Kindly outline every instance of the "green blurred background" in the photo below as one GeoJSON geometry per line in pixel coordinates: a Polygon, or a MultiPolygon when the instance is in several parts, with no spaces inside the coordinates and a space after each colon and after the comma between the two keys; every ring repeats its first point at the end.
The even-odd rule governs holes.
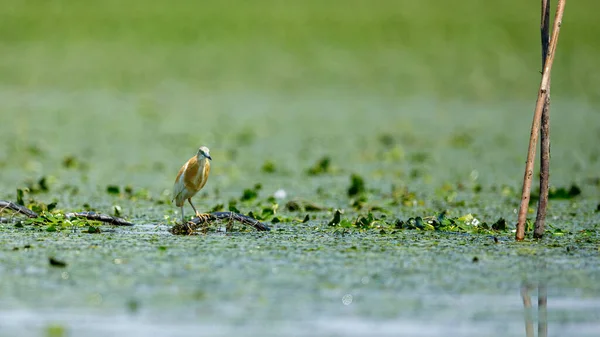
{"type": "MultiPolygon", "coordinates": [[[[300,191],[306,186],[303,171],[324,154],[347,171],[370,172],[382,179],[399,179],[409,185],[411,164],[401,162],[415,152],[427,152],[429,182],[469,178],[475,170],[481,182],[518,185],[522,174],[532,113],[540,78],[539,1],[412,1],[390,0],[300,1],[114,1],[90,2],[62,1],[0,1],[0,112],[2,116],[0,166],[4,197],[12,196],[22,180],[50,174],[67,183],[73,174],[60,171],[62,158],[72,155],[90,164],[86,185],[131,184],[159,192],[169,189],[179,166],[201,145],[209,145],[215,158],[212,188],[235,191],[258,180],[300,191]],[[391,134],[398,161],[387,166],[382,164],[379,139],[391,134]],[[273,160],[287,176],[265,179],[256,176],[265,160],[273,160]]],[[[597,70],[600,29],[595,16],[600,7],[596,0],[567,3],[553,74],[553,183],[566,184],[592,176],[599,170],[597,144],[599,137],[600,74],[597,70]]]]}
{"type": "MultiPolygon", "coordinates": [[[[151,90],[172,81],[195,90],[268,90],[301,91],[327,88],[401,97],[420,95],[448,98],[465,98],[481,101],[531,100],[539,77],[539,1],[520,1],[494,2],[471,0],[454,2],[381,0],[309,1],[106,1],[95,3],[63,1],[3,1],[0,20],[3,84],[27,88],[84,89],[105,89],[132,92],[151,90]]],[[[553,84],[557,96],[597,102],[600,76],[594,71],[598,52],[600,28],[594,15],[600,8],[595,0],[571,2],[566,11],[553,84]]]]}

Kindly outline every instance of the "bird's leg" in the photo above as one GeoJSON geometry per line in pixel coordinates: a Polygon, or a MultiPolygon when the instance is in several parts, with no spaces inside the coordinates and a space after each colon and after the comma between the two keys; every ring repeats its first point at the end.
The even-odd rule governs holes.
{"type": "Polygon", "coordinates": [[[210,216],[210,215],[206,213],[202,213],[202,214],[197,211],[195,207],[192,203],[190,198],[188,201],[192,207],[195,212],[196,216],[203,222],[207,222],[210,216]]]}
{"type": "Polygon", "coordinates": [[[191,197],[189,200],[188,198],[188,201],[191,206],[195,212],[196,216],[200,217],[200,214],[195,207],[191,201],[191,197]]]}
{"type": "Polygon", "coordinates": [[[180,223],[184,224],[185,222],[184,217],[184,213],[183,206],[181,206],[181,216],[182,222],[180,223]]]}

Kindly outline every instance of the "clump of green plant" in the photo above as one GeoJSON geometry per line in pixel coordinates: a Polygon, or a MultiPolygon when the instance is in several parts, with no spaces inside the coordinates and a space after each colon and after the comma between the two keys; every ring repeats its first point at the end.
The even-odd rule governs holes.
{"type": "MultiPolygon", "coordinates": [[[[416,216],[405,220],[399,219],[388,219],[385,214],[370,211],[359,215],[353,219],[343,218],[343,210],[336,210],[333,215],[332,219],[326,224],[330,227],[342,229],[343,231],[354,230],[362,231],[375,230],[382,234],[394,233],[398,231],[406,230],[438,231],[477,234],[485,234],[494,235],[500,233],[507,233],[509,228],[505,219],[501,217],[491,225],[478,219],[476,216],[470,213],[456,217],[449,217],[445,210],[434,216],[416,216]]],[[[565,234],[559,229],[551,226],[552,232],[556,235],[560,235],[565,234]]]]}
{"type": "Polygon", "coordinates": [[[474,142],[474,137],[472,136],[472,132],[467,130],[468,131],[460,131],[454,132],[451,136],[449,140],[449,143],[452,147],[462,149],[467,148],[473,144],[474,142]]]}
{"type": "Polygon", "coordinates": [[[365,182],[364,180],[360,175],[356,174],[352,174],[350,177],[350,185],[347,191],[348,196],[350,197],[354,197],[358,195],[363,194],[366,192],[365,182]]]}
{"type": "Polygon", "coordinates": [[[392,148],[396,143],[396,141],[393,134],[389,133],[381,133],[377,138],[379,142],[383,147],[388,148],[392,148]]]}
{"type": "Polygon", "coordinates": [[[106,185],[106,193],[110,195],[124,199],[135,201],[136,200],[144,200],[156,202],[157,204],[161,204],[165,203],[164,198],[155,198],[151,195],[150,191],[144,188],[141,188],[135,191],[132,186],[128,185],[122,188],[117,185],[106,185]]]}
{"type": "Polygon", "coordinates": [[[265,161],[262,167],[262,171],[266,173],[275,173],[277,170],[276,166],[274,162],[270,160],[266,160],[268,161],[265,161]]]}
{"type": "Polygon", "coordinates": [[[31,225],[43,227],[46,232],[55,232],[77,228],[87,228],[82,232],[87,233],[100,233],[99,227],[102,222],[93,221],[83,218],[68,218],[64,212],[56,210],[51,212],[47,211],[40,212],[38,217],[34,218],[27,218],[16,226],[21,227],[24,225],[31,225]]]}
{"type": "Polygon", "coordinates": [[[391,190],[391,199],[390,206],[396,206],[400,205],[405,206],[413,206],[419,204],[423,204],[423,201],[418,199],[416,193],[410,190],[406,187],[401,187],[396,185],[392,185],[391,190]]]}
{"type": "Polygon", "coordinates": [[[70,155],[63,157],[62,164],[62,166],[67,169],[74,169],[82,171],[85,171],[89,169],[89,165],[86,163],[80,160],[77,157],[70,155]]]}
{"type": "Polygon", "coordinates": [[[259,194],[259,192],[262,188],[262,184],[256,184],[251,188],[244,189],[244,190],[241,197],[240,196],[240,201],[244,202],[251,201],[257,198],[259,194]]]}
{"type": "Polygon", "coordinates": [[[25,197],[26,193],[30,193],[28,187],[23,189],[17,189],[16,196],[17,204],[28,207],[28,208],[37,213],[45,211],[49,212],[54,210],[57,204],[56,201],[48,204],[38,201],[33,198],[29,198],[25,202],[25,197]]]}
{"type": "Polygon", "coordinates": [[[317,212],[326,210],[326,207],[315,204],[315,203],[303,200],[291,200],[286,203],[285,207],[288,211],[293,212],[317,212]]]}
{"type": "Polygon", "coordinates": [[[578,185],[574,184],[567,188],[569,189],[562,187],[557,188],[555,187],[550,187],[549,190],[548,198],[551,199],[570,199],[579,196],[582,192],[578,185]]]}
{"type": "Polygon", "coordinates": [[[371,212],[366,213],[368,214],[358,216],[353,220],[342,217],[342,210],[336,210],[332,219],[326,224],[330,227],[335,227],[341,229],[345,231],[353,229],[362,231],[376,229],[385,231],[385,229],[393,229],[389,224],[385,222],[385,216],[381,216],[377,217],[371,212]]]}
{"type": "Polygon", "coordinates": [[[17,202],[19,202],[19,195],[22,199],[24,193],[34,194],[45,193],[50,190],[50,184],[56,180],[53,176],[43,176],[36,180],[29,180],[25,181],[25,187],[17,190],[17,202]]]}
{"type": "Polygon", "coordinates": [[[502,218],[490,226],[486,222],[482,222],[470,213],[457,217],[448,217],[446,211],[444,211],[435,216],[418,217],[412,217],[405,221],[401,220],[396,220],[395,227],[399,229],[428,230],[432,230],[452,232],[473,233],[486,233],[490,234],[494,232],[504,232],[507,230],[506,221],[502,218]]]}
{"type": "Polygon", "coordinates": [[[313,176],[325,174],[332,173],[331,159],[327,156],[325,156],[320,159],[312,166],[308,169],[307,170],[307,174],[311,176],[313,176]]]}
{"type": "Polygon", "coordinates": [[[250,128],[244,128],[246,129],[240,131],[236,136],[236,143],[240,146],[248,146],[252,144],[256,139],[256,134],[254,130],[250,128]]]}

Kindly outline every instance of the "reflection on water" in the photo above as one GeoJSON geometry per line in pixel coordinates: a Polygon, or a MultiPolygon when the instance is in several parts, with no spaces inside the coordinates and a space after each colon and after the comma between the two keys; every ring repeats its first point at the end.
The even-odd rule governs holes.
{"type": "MultiPolygon", "coordinates": [[[[207,336],[225,336],[241,334],[248,336],[327,336],[332,335],[355,336],[503,336],[534,337],[536,332],[534,326],[537,320],[538,337],[548,337],[548,324],[552,336],[597,336],[600,326],[596,316],[600,309],[600,299],[583,299],[572,297],[556,296],[552,302],[551,319],[547,319],[547,289],[545,283],[535,284],[525,284],[521,285],[521,301],[516,293],[497,295],[481,295],[415,294],[420,300],[419,308],[412,308],[413,314],[403,314],[396,318],[377,318],[361,316],[346,309],[360,305],[360,300],[340,303],[342,307],[336,311],[307,317],[294,317],[266,319],[253,319],[254,313],[248,313],[249,319],[244,322],[234,322],[226,311],[217,312],[219,317],[190,317],[188,308],[178,308],[160,313],[147,311],[142,308],[134,313],[119,311],[110,313],[89,311],[33,310],[0,311],[0,331],[3,336],[19,336],[38,335],[51,327],[62,327],[70,335],[102,336],[115,334],[133,336],[161,335],[178,336],[194,336],[200,333],[207,336]],[[522,320],[525,313],[525,334],[523,334],[522,320]],[[537,290],[537,316],[534,304],[537,290]]],[[[405,304],[411,303],[412,296],[407,294],[405,304]]]]}
{"type": "MultiPolygon", "coordinates": [[[[526,337],[534,337],[534,326],[533,311],[530,293],[535,290],[535,286],[525,283],[521,288],[521,294],[523,301],[525,320],[525,325],[526,337]]],[[[538,295],[538,337],[546,337],[548,333],[547,322],[547,291],[545,283],[541,283],[537,285],[538,295]]]]}

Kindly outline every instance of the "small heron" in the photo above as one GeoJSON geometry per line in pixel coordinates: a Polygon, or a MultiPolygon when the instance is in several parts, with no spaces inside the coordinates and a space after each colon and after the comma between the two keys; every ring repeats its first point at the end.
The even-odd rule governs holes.
{"type": "Polygon", "coordinates": [[[184,218],[184,211],[183,209],[185,200],[188,200],[194,211],[197,217],[204,218],[208,216],[208,214],[200,214],[192,203],[191,198],[204,187],[208,179],[210,168],[210,160],[212,160],[207,147],[203,146],[198,149],[197,154],[188,160],[180,169],[176,178],[173,189],[173,199],[176,203],[176,206],[181,208],[182,223],[185,223],[184,218]]]}

